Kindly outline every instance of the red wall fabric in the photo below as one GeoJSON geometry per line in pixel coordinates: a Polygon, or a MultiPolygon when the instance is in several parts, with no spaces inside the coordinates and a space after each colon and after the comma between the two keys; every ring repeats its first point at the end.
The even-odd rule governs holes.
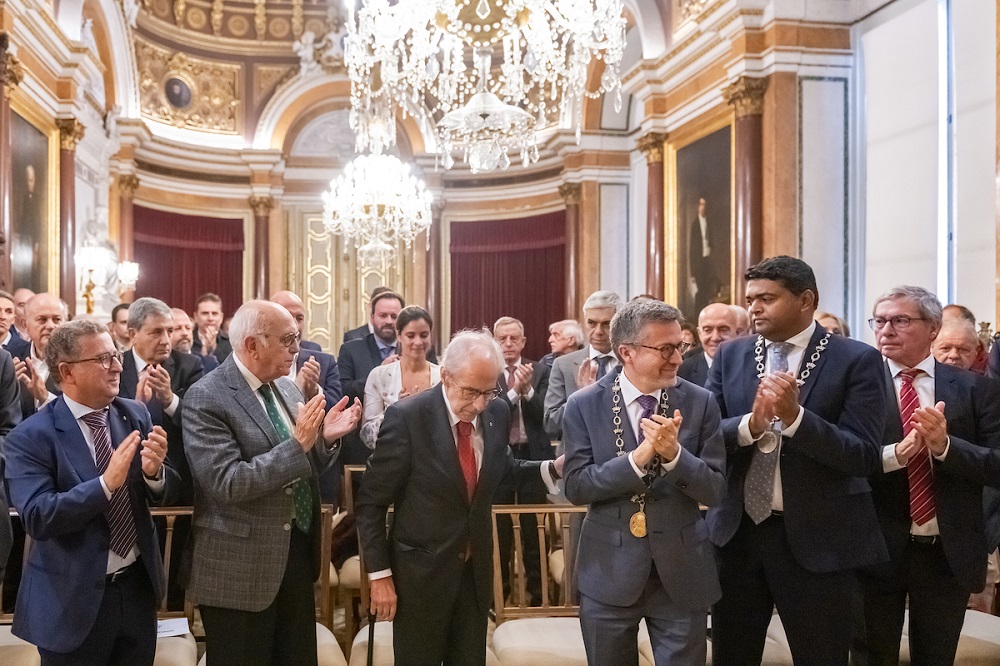
{"type": "Polygon", "coordinates": [[[563,211],[516,219],[452,223],[451,228],[451,333],[466,328],[490,327],[500,316],[512,316],[523,322],[527,341],[523,354],[526,358],[537,360],[550,351],[547,341],[549,324],[564,318],[565,296],[565,235],[566,215],[563,211]]]}
{"type": "Polygon", "coordinates": [[[243,220],[186,215],[137,206],[134,210],[134,245],[136,261],[140,264],[140,275],[136,288],[136,297],[149,296],[162,300],[170,306],[193,312],[197,297],[206,292],[216,293],[222,298],[225,315],[231,316],[243,302],[243,262],[244,240],[243,220]]]}

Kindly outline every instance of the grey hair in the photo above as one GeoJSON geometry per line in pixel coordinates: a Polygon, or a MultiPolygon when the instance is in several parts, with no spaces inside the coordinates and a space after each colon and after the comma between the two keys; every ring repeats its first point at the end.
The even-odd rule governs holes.
{"type": "Polygon", "coordinates": [[[158,316],[163,317],[172,318],[171,310],[163,301],[150,297],[142,297],[133,302],[128,308],[128,319],[127,324],[129,329],[140,330],[144,325],[148,318],[158,316]]]}
{"type": "Polygon", "coordinates": [[[732,309],[736,317],[737,325],[737,329],[744,334],[749,333],[751,326],[751,320],[748,311],[746,307],[734,304],[728,306],[732,309]]]}
{"type": "Polygon", "coordinates": [[[451,374],[455,374],[465,366],[471,356],[478,355],[484,355],[494,362],[496,369],[495,374],[499,375],[505,366],[501,347],[495,340],[489,329],[483,328],[478,330],[470,329],[462,330],[455,334],[449,343],[441,360],[441,367],[451,374]]]}
{"type": "Polygon", "coordinates": [[[497,330],[500,326],[517,325],[520,329],[522,337],[524,334],[524,326],[522,322],[514,317],[506,316],[502,316],[494,323],[493,330],[494,336],[497,330]]]}
{"type": "Polygon", "coordinates": [[[622,308],[623,300],[621,296],[615,292],[602,290],[593,293],[589,296],[583,306],[583,311],[594,309],[604,309],[609,308],[615,310],[616,312],[622,308]]]}
{"type": "Polygon", "coordinates": [[[614,316],[610,325],[610,335],[612,348],[621,361],[618,351],[620,345],[637,343],[643,327],[648,324],[677,322],[679,324],[684,324],[684,317],[678,309],[661,301],[651,300],[634,300],[624,305],[614,316]]]}
{"type": "Polygon", "coordinates": [[[910,285],[901,285],[893,288],[876,299],[872,311],[873,316],[879,304],[888,300],[906,299],[911,300],[915,303],[921,316],[940,328],[943,317],[943,309],[941,303],[935,294],[922,287],[910,285]]]}
{"type": "Polygon", "coordinates": [[[266,346],[266,340],[265,336],[267,320],[266,313],[267,306],[274,307],[281,307],[267,301],[257,300],[252,300],[241,305],[234,315],[229,327],[229,338],[234,351],[243,349],[248,338],[255,338],[266,346]]]}
{"type": "Polygon", "coordinates": [[[581,325],[578,321],[571,319],[566,319],[550,324],[549,329],[550,334],[554,329],[560,329],[566,334],[571,335],[574,339],[577,346],[581,348],[584,343],[584,337],[581,325]]]}
{"type": "Polygon", "coordinates": [[[108,333],[107,327],[94,319],[84,318],[73,320],[57,326],[51,334],[45,353],[45,361],[51,375],[55,380],[60,380],[59,365],[64,362],[77,360],[81,352],[81,340],[88,337],[108,333]]]}

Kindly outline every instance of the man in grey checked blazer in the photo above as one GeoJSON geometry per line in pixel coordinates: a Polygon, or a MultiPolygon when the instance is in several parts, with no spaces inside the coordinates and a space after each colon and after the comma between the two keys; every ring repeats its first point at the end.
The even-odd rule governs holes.
{"type": "Polygon", "coordinates": [[[194,554],[188,589],[191,600],[200,605],[206,631],[207,651],[214,663],[253,664],[317,664],[314,614],[313,583],[319,573],[319,499],[317,478],[339,455],[339,437],[354,429],[360,416],[360,404],[348,407],[346,397],[324,416],[325,397],[321,392],[307,403],[288,376],[298,350],[298,330],[288,311],[272,303],[251,300],[237,311],[229,329],[234,352],[220,367],[188,390],[183,421],[186,452],[194,479],[194,554]]]}

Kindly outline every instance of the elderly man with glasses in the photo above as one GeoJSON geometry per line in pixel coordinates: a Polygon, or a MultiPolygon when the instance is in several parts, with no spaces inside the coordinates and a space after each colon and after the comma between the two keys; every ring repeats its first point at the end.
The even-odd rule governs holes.
{"type": "Polygon", "coordinates": [[[512,473],[516,487],[528,487],[532,482],[539,493],[543,482],[552,490],[563,460],[539,461],[514,460],[509,444],[510,404],[498,399],[497,378],[505,366],[502,350],[488,330],[459,332],[452,340],[443,359],[440,385],[388,407],[360,489],[357,507],[357,522],[364,556],[371,572],[371,610],[379,620],[393,620],[394,657],[397,664],[485,664],[487,619],[492,599],[492,541],[491,512],[494,495],[506,476],[512,473]],[[391,531],[386,535],[386,514],[389,506],[395,507],[391,531]]]}
{"type": "Polygon", "coordinates": [[[156,635],[156,607],[164,592],[164,573],[156,534],[148,504],[167,504],[176,491],[178,477],[164,461],[168,450],[164,429],[153,425],[144,405],[118,396],[122,359],[105,326],[91,320],[75,320],[53,330],[44,355],[51,376],[59,379],[64,392],[11,432],[6,439],[6,478],[13,506],[18,510],[28,535],[34,540],[28,555],[14,616],[13,633],[38,646],[42,664],[153,664],[156,635]]]}
{"type": "Polygon", "coordinates": [[[286,309],[271,302],[251,301],[239,307],[229,329],[234,352],[216,369],[188,390],[182,419],[187,456],[194,479],[194,545],[188,597],[199,604],[205,627],[208,659],[215,664],[317,664],[313,583],[319,574],[320,511],[318,477],[340,454],[339,438],[355,428],[360,417],[360,403],[349,407],[346,397],[325,413],[325,397],[320,391],[307,401],[288,375],[298,349],[299,334],[294,320],[286,309]]]}

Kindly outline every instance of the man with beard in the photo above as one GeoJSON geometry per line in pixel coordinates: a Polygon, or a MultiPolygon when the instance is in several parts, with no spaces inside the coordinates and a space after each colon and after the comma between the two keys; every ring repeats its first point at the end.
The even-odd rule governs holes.
{"type": "MultiPolygon", "coordinates": [[[[194,325],[188,314],[180,308],[171,308],[170,312],[173,322],[173,328],[171,336],[171,345],[173,349],[188,354],[192,353],[194,325]]],[[[203,363],[205,373],[217,367],[219,363],[215,355],[200,356],[203,363]]]]}

